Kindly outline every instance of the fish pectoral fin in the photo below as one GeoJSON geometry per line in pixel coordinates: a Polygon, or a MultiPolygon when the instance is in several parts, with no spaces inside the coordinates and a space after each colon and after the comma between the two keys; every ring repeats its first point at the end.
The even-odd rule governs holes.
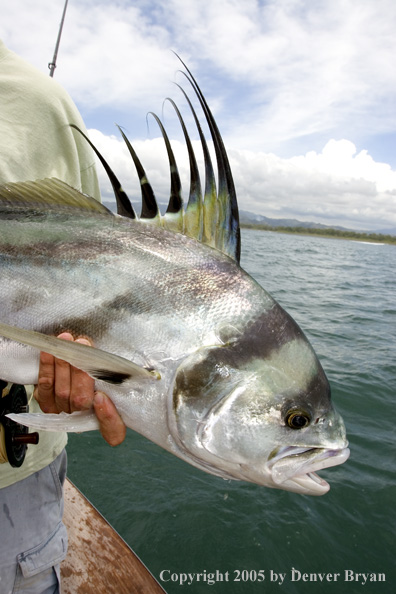
{"type": "Polygon", "coordinates": [[[27,413],[9,413],[6,416],[16,423],[41,431],[52,431],[83,432],[99,429],[99,422],[92,409],[87,411],[77,411],[69,414],[63,412],[59,414],[27,413]]]}
{"type": "Polygon", "coordinates": [[[153,380],[160,379],[159,373],[153,370],[149,370],[134,363],[124,358],[93,347],[70,341],[64,340],[38,332],[19,328],[2,323],[0,323],[0,335],[12,340],[38,349],[65,361],[89,374],[92,378],[112,384],[122,384],[131,380],[153,380]]]}

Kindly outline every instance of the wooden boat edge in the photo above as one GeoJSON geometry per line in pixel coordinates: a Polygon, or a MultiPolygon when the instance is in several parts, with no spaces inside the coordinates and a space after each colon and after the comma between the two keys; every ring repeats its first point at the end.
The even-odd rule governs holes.
{"type": "Polygon", "coordinates": [[[68,555],[61,565],[62,594],[142,594],[163,594],[165,591],[135,553],[116,531],[69,479],[66,479],[64,489],[64,495],[65,503],[63,520],[68,532],[68,555]]]}

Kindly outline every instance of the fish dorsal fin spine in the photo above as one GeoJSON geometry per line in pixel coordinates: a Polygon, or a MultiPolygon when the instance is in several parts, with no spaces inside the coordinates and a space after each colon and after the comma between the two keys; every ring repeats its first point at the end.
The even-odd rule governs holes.
{"type": "Polygon", "coordinates": [[[163,225],[166,229],[184,234],[184,206],[180,176],[170,140],[164,127],[159,117],[155,113],[150,112],[160,129],[165,144],[169,162],[170,172],[170,196],[166,212],[163,218],[163,225]]]}
{"type": "Polygon", "coordinates": [[[136,170],[139,178],[141,188],[142,202],[141,218],[148,219],[154,219],[159,218],[160,212],[156,201],[155,196],[144,169],[139,158],[130,142],[120,126],[117,126],[121,134],[135,165],[136,170]]]}
{"type": "Polygon", "coordinates": [[[104,168],[112,185],[116,200],[117,206],[117,213],[122,216],[133,219],[137,217],[130,200],[124,191],[120,182],[104,158],[95,146],[79,127],[71,123],[71,127],[78,131],[86,140],[94,151],[104,168]]]}
{"type": "Polygon", "coordinates": [[[181,58],[177,56],[188,73],[183,72],[193,89],[198,98],[210,130],[215,150],[218,169],[218,173],[219,187],[217,195],[217,206],[218,204],[216,247],[221,251],[232,257],[239,263],[240,258],[240,232],[238,207],[235,187],[228,158],[222,138],[215,120],[204,96],[191,72],[181,58]]]}
{"type": "MultiPolygon", "coordinates": [[[[218,189],[217,189],[213,167],[208,148],[198,117],[186,92],[178,85],[186,98],[198,131],[204,157],[205,177],[205,192],[202,198],[201,182],[194,152],[187,128],[180,112],[173,100],[167,99],[174,107],[182,129],[187,147],[190,167],[190,190],[188,203],[185,209],[183,203],[180,176],[170,140],[160,119],[155,113],[150,112],[160,129],[166,148],[169,162],[171,183],[169,203],[165,215],[161,216],[154,192],[138,156],[124,132],[119,128],[135,166],[140,182],[142,198],[142,209],[140,220],[160,226],[172,231],[184,234],[219,250],[239,263],[240,255],[240,234],[238,208],[235,189],[229,162],[219,130],[202,92],[193,76],[184,63],[180,60],[188,73],[183,72],[198,99],[210,131],[215,150],[218,173],[218,189]]],[[[116,195],[118,214],[139,220],[133,210],[130,202],[117,178],[103,157],[87,138],[102,163],[109,177],[116,195]]]]}

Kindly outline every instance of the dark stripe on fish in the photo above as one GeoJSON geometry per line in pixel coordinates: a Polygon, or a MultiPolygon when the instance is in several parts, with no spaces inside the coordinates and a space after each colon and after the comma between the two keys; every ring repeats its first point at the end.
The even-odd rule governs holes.
{"type": "Polygon", "coordinates": [[[56,336],[64,332],[71,333],[74,339],[85,336],[90,338],[95,341],[106,335],[114,322],[121,322],[124,318],[124,312],[150,312],[151,307],[144,298],[139,298],[134,291],[127,290],[124,294],[119,295],[108,301],[104,301],[101,305],[96,307],[89,312],[85,312],[82,316],[71,316],[56,323],[44,326],[39,329],[42,333],[56,336]]]}
{"type": "Polygon", "coordinates": [[[103,381],[115,385],[120,385],[132,377],[128,374],[114,372],[110,370],[104,370],[94,370],[90,373],[95,379],[103,381]]]}
{"type": "MultiPolygon", "coordinates": [[[[206,408],[223,398],[230,390],[233,384],[234,371],[242,370],[248,368],[249,363],[259,360],[269,359],[286,344],[297,341],[304,343],[312,350],[303,332],[291,317],[280,305],[275,302],[273,307],[248,324],[243,333],[239,334],[236,329],[232,336],[232,326],[226,326],[218,332],[221,339],[223,333],[227,340],[224,346],[202,349],[196,358],[182,367],[181,371],[177,375],[174,388],[174,406],[176,411],[181,402],[198,399],[202,399],[206,408]]],[[[287,400],[287,408],[298,404],[302,401],[313,404],[319,408],[328,406],[330,395],[330,387],[325,374],[319,362],[312,351],[312,358],[315,363],[312,369],[313,374],[303,392],[297,385],[292,387],[285,396],[287,400]]]]}
{"type": "Polygon", "coordinates": [[[122,254],[124,250],[122,245],[115,241],[109,241],[107,237],[103,237],[98,239],[83,239],[76,241],[74,237],[69,244],[67,238],[63,237],[60,241],[34,241],[30,243],[14,243],[4,242],[4,238],[0,238],[1,260],[6,263],[8,257],[23,261],[27,258],[32,261],[32,265],[36,266],[53,267],[76,261],[85,260],[97,260],[99,255],[104,252],[110,255],[115,255],[122,254]]]}
{"type": "Polygon", "coordinates": [[[282,348],[285,344],[298,339],[306,340],[302,331],[293,319],[278,303],[275,302],[272,308],[262,313],[259,317],[248,324],[241,335],[236,335],[235,340],[229,345],[230,357],[236,367],[242,366],[249,360],[257,358],[268,358],[276,351],[282,348]]]}

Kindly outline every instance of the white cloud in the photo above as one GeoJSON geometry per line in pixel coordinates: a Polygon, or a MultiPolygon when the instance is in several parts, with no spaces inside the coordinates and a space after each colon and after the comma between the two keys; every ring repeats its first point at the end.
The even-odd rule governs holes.
{"type": "MultiPolygon", "coordinates": [[[[160,140],[145,140],[144,115],[149,110],[160,111],[163,97],[175,92],[171,83],[180,64],[170,50],[177,50],[192,69],[209,100],[231,155],[241,207],[272,216],[289,216],[366,228],[394,225],[395,170],[388,164],[377,162],[386,151],[377,143],[382,134],[396,135],[396,71],[392,66],[396,52],[394,29],[396,6],[394,0],[361,1],[357,0],[265,0],[166,0],[70,0],[55,75],[68,90],[93,128],[108,132],[114,120],[127,127],[129,135],[136,138],[153,185],[164,195],[168,192],[167,163],[160,140]]],[[[52,56],[64,0],[15,0],[3,4],[0,25],[0,37],[13,49],[45,71],[52,56]]],[[[133,184],[134,175],[128,172],[127,158],[120,153],[120,140],[103,136],[105,147],[114,156],[115,170],[128,176],[128,183],[133,184]]],[[[388,142],[388,163],[396,163],[396,143],[388,142]]]]}
{"type": "MultiPolygon", "coordinates": [[[[354,0],[269,2],[220,0],[201,2],[194,0],[174,0],[168,3],[172,17],[174,35],[180,47],[194,47],[191,53],[215,68],[219,74],[234,82],[239,101],[225,89],[222,110],[229,120],[226,124],[227,135],[239,140],[239,147],[274,150],[291,139],[338,129],[349,135],[350,131],[358,129],[360,136],[368,131],[389,131],[389,121],[395,130],[396,118],[391,97],[395,98],[396,78],[394,70],[388,66],[396,49],[396,38],[394,34],[396,4],[388,0],[361,3],[354,0]],[[232,109],[227,105],[231,99],[232,109]]],[[[205,77],[203,65],[198,62],[199,76],[205,77]]]]}
{"type": "MultiPolygon", "coordinates": [[[[251,158],[250,175],[261,183],[256,181],[254,193],[249,191],[249,179],[244,178],[240,190],[249,196],[249,208],[267,216],[290,217],[352,227],[356,229],[374,229],[379,227],[396,226],[396,173],[385,163],[376,163],[365,150],[357,154],[352,142],[344,140],[338,141],[330,140],[320,153],[311,152],[306,155],[283,160],[274,155],[256,154],[251,158]]],[[[245,156],[245,163],[250,158],[245,156]]],[[[237,157],[236,168],[239,160],[237,157]]]]}
{"type": "Polygon", "coordinates": [[[375,183],[378,192],[383,192],[395,190],[396,186],[396,171],[392,170],[389,164],[375,162],[365,149],[357,153],[356,146],[350,141],[344,139],[337,141],[332,139],[325,146],[320,154],[313,151],[308,153],[303,157],[293,157],[290,161],[297,164],[299,168],[322,175],[330,174],[336,179],[362,179],[375,183]]]}
{"type": "Polygon", "coordinates": [[[303,156],[283,159],[272,154],[232,151],[231,160],[238,189],[241,208],[275,218],[297,218],[301,220],[319,222],[330,225],[340,225],[356,229],[372,229],[396,226],[396,171],[392,171],[388,164],[376,163],[366,151],[356,154],[356,149],[350,141],[343,140],[339,141],[330,140],[320,153],[310,152],[303,156]]]}
{"type": "MultiPolygon", "coordinates": [[[[356,229],[368,230],[396,226],[396,171],[392,171],[389,165],[375,162],[366,151],[356,152],[356,148],[349,140],[338,141],[330,140],[320,153],[310,152],[303,156],[284,159],[272,154],[233,150],[228,151],[237,191],[240,208],[273,218],[296,218],[307,221],[321,222],[330,225],[340,225],[356,229]]],[[[90,130],[90,137],[111,165],[133,202],[140,205],[140,192],[134,167],[122,140],[114,136],[108,137],[98,131],[90,130]]],[[[133,141],[133,145],[142,162],[158,200],[165,203],[169,196],[169,166],[162,138],[157,138],[133,141]]],[[[183,185],[184,200],[188,201],[189,181],[189,169],[184,144],[178,140],[172,143],[183,185]]],[[[111,188],[104,172],[98,167],[101,185],[106,200],[112,197],[111,188]]],[[[203,168],[199,143],[193,142],[202,173],[203,168]]]]}
{"type": "MultiPolygon", "coordinates": [[[[224,118],[232,115],[233,136],[246,137],[245,149],[250,137],[257,143],[256,128],[265,133],[265,142],[279,143],[294,137],[325,131],[339,126],[362,127],[376,131],[389,129],[389,119],[396,128],[393,105],[396,92],[396,74],[390,64],[396,50],[394,28],[396,5],[392,0],[365,2],[353,0],[302,1],[213,0],[209,3],[198,0],[112,0],[80,0],[69,3],[59,55],[59,66],[56,75],[81,105],[132,109],[141,101],[147,107],[164,95],[178,65],[170,50],[175,49],[188,61],[204,87],[222,97],[224,118]],[[245,123],[255,121],[246,136],[245,123]],[[229,94],[231,84],[235,85],[233,94],[229,94]],[[239,119],[242,126],[234,126],[239,119]]],[[[0,35],[18,51],[44,69],[52,56],[63,4],[52,0],[16,0],[2,8],[0,35]]]]}

